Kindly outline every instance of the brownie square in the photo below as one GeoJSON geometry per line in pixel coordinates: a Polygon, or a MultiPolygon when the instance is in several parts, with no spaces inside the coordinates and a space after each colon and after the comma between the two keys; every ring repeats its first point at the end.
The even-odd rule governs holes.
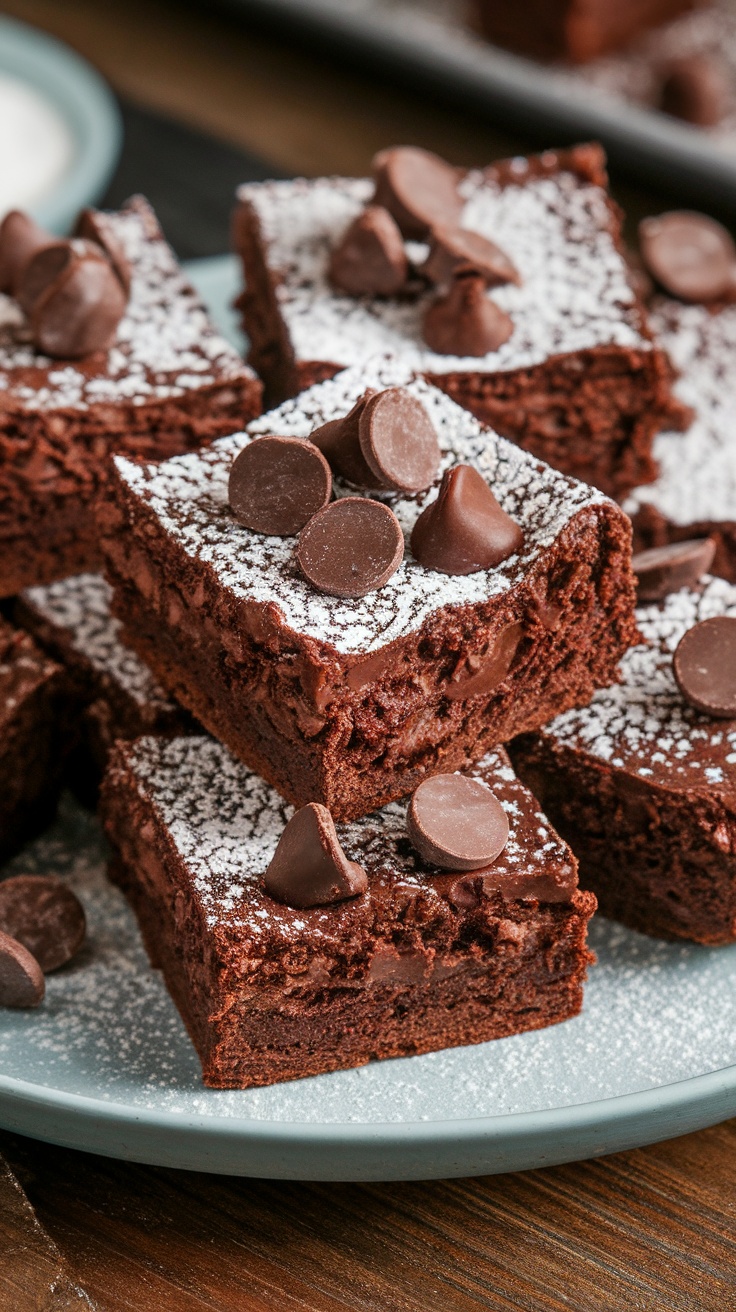
{"type": "Polygon", "coordinates": [[[53,819],[61,786],[65,755],[71,731],[74,706],[64,670],[40,650],[31,637],[0,617],[0,861],[7,859],[27,840],[35,836],[53,819]]]}
{"type": "Polygon", "coordinates": [[[130,457],[163,458],[203,444],[260,413],[261,385],[227,342],[216,333],[196,293],[183,275],[148,203],[138,196],[103,219],[130,261],[132,276],[129,302],[111,349],[75,361],[51,360],[30,346],[25,321],[16,301],[0,294],[0,596],[9,596],[28,586],[47,582],[99,565],[99,552],[89,507],[105,477],[110,451],[125,451],[130,457]]]}
{"type": "Polygon", "coordinates": [[[632,493],[624,505],[633,518],[636,550],[701,536],[712,536],[717,544],[713,572],[736,583],[736,305],[714,308],[702,305],[687,305],[660,295],[652,301],[651,320],[655,334],[680,373],[674,392],[681,403],[693,413],[682,432],[664,432],[656,438],[654,451],[661,470],[655,482],[632,493]]]}
{"type": "Polygon", "coordinates": [[[580,862],[581,882],[596,893],[602,913],[645,933],[664,938],[684,938],[707,944],[722,944],[736,940],[736,721],[710,718],[689,707],[676,685],[671,658],[683,634],[697,622],[716,616],[736,616],[736,586],[713,577],[692,590],[684,589],[669,596],[663,604],[637,608],[637,618],[644,641],[624,656],[621,684],[597,693],[589,707],[564,713],[536,735],[524,736],[510,747],[515,768],[571,845],[580,862]]]}
{"type": "Polygon", "coordinates": [[[370,880],[367,892],[348,902],[296,911],[271,899],[261,880],[291,812],[276,792],[208,737],[170,740],[148,739],[116,746],[102,792],[106,829],[117,853],[111,871],[134,905],[153,964],[160,966],[201,1060],[205,1084],[215,1087],[250,1087],[356,1066],[372,1060],[479,1042],[561,1021],[579,1012],[587,964],[586,929],[596,899],[577,890],[574,859],[514,775],[503,750],[490,754],[473,772],[495,792],[510,818],[510,841],[491,869],[478,876],[441,873],[423,864],[406,837],[404,804],[394,803],[378,813],[337,829],[345,854],[362,864],[370,880]]]}
{"type": "MultiPolygon", "coordinates": [[[[608,196],[604,154],[597,145],[501,163],[463,175],[459,186],[465,201],[460,223],[497,242],[517,267],[523,283],[493,288],[492,299],[511,316],[515,332],[503,346],[480,359],[435,354],[421,337],[422,316],[434,292],[426,289],[395,297],[352,297],[335,291],[327,278],[330,252],[374,192],[369,179],[321,178],[246,184],[239,189],[233,236],[244,267],[246,291],[242,299],[244,324],[251,341],[250,361],[264,380],[269,405],[382,351],[411,359],[415,367],[484,422],[556,468],[619,496],[656,476],[650,445],[669,412],[670,370],[664,354],[653,343],[621,249],[619,212],[608,196]]],[[[428,248],[411,242],[412,256],[420,263],[428,248]]]]}
{"type": "MultiPolygon", "coordinates": [[[[238,757],[297,804],[320,800],[341,820],[365,814],[413,789],[428,774],[461,768],[520,731],[539,726],[560,710],[589,701],[595,688],[615,680],[620,656],[635,638],[629,522],[623,511],[599,492],[557,473],[497,435],[398,361],[381,359],[366,368],[345,371],[206,450],[147,467],[119,458],[100,520],[116,612],[124,622],[125,640],[136,649],[165,688],[238,757]],[[463,462],[476,466],[525,535],[521,550],[497,567],[459,578],[421,567],[406,546],[402,565],[381,589],[356,600],[327,596],[307,582],[294,562],[295,539],[261,536],[236,523],[228,502],[228,475],[233,460],[246,444],[266,433],[306,438],[319,424],[346,414],[364,391],[403,385],[426,406],[438,435],[443,468],[463,462]]],[[[408,541],[412,526],[435,489],[408,498],[384,493],[408,541]]],[[[335,481],[338,496],[348,487],[335,481]]]]}
{"type": "Polygon", "coordinates": [[[619,48],[641,33],[703,3],[703,0],[534,0],[521,5],[513,0],[474,0],[474,13],[480,31],[490,40],[513,50],[541,59],[566,59],[575,62],[584,62],[619,48]]]}
{"type": "Polygon", "coordinates": [[[162,734],[166,736],[197,731],[188,714],[169,697],[137,654],[120,639],[121,622],[111,614],[111,587],[101,575],[83,574],[24,591],[14,605],[15,618],[55,660],[64,666],[77,703],[83,709],[79,720],[80,742],[70,767],[76,791],[91,801],[94,796],[113,742],[118,738],[130,740],[143,735],[162,734]]]}

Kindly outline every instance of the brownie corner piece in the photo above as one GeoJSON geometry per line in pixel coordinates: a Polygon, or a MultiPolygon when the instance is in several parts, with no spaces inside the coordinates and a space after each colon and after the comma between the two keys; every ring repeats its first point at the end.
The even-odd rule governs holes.
{"type": "Polygon", "coordinates": [[[147,200],[136,195],[116,212],[97,214],[130,265],[130,296],[110,349],[76,359],[50,359],[30,345],[25,319],[16,300],[0,294],[0,370],[4,378],[0,419],[0,597],[96,567],[100,562],[91,506],[106,477],[110,452],[123,450],[132,458],[159,459],[203,444],[261,413],[261,383],[214,327],[200,299],[182,271],[147,200]]]}
{"type": "MultiPolygon", "coordinates": [[[[592,144],[503,162],[466,174],[459,186],[464,202],[460,224],[499,245],[519,272],[520,283],[492,287],[491,298],[512,321],[512,337],[484,356],[468,358],[431,351],[422,337],[422,320],[435,292],[420,281],[394,296],[350,296],[334,289],[329,277],[329,258],[349,225],[371,200],[374,185],[369,179],[321,178],[244,184],[238,191],[233,240],[243,263],[246,287],[240,302],[251,345],[251,360],[265,384],[269,406],[378,353],[389,352],[415,360],[427,377],[491,427],[563,472],[593,484],[617,499],[657,475],[651,452],[654,435],[667,424],[671,408],[671,372],[666,355],[652,340],[644,309],[632,285],[622,243],[620,213],[608,194],[604,151],[592,144]]],[[[422,246],[412,243],[412,261],[420,262],[422,246]]]]}
{"type": "Polygon", "coordinates": [[[591,959],[585,937],[596,899],[577,889],[574,858],[516,779],[503,750],[489,755],[473,773],[497,795],[509,816],[510,840],[491,870],[460,877],[425,867],[406,839],[404,805],[394,804],[358,822],[338,826],[338,838],[349,859],[361,863],[368,877],[367,891],[348,901],[296,911],[268,896],[262,879],[291,811],[276,792],[208,737],[117,743],[103,789],[103,815],[116,854],[110,871],[133,905],[153,963],[159,966],[200,1057],[205,1085],[221,1088],[245,1088],[360,1066],[370,1061],[477,1043],[563,1021],[581,1011],[583,982],[591,959]]]}
{"type": "Polygon", "coordinates": [[[6,860],[26,841],[35,836],[53,817],[62,784],[63,767],[73,734],[74,703],[65,673],[61,667],[42,652],[30,636],[0,617],[0,860],[6,860]]]}
{"type": "Polygon", "coordinates": [[[695,624],[721,616],[736,617],[736,586],[722,579],[706,577],[697,587],[673,593],[661,603],[637,607],[636,615],[643,641],[624,656],[621,683],[597,692],[588,708],[566,712],[535,733],[522,736],[509,746],[514,766],[574,850],[580,864],[581,884],[595,892],[602,914],[649,935],[715,945],[736,942],[736,720],[706,716],[689,705],[676,685],[672,657],[681,639],[695,624]]]}
{"type": "Polygon", "coordinates": [[[616,680],[620,656],[635,639],[629,522],[622,510],[599,492],[560,474],[502,439],[397,360],[380,359],[364,369],[347,370],[204,451],[145,468],[119,459],[101,522],[115,607],[126,636],[165,688],[238,757],[298,805],[320,800],[341,820],[365,814],[414,788],[428,774],[460,769],[518,732],[537,727],[564,708],[589,702],[595,688],[616,680]],[[438,435],[442,469],[465,462],[476,467],[525,536],[521,550],[496,567],[458,577],[420,566],[408,546],[412,526],[438,486],[414,497],[388,496],[407,541],[403,561],[385,586],[361,598],[333,597],[316,590],[293,564],[295,539],[261,536],[236,523],[227,499],[228,470],[239,451],[265,434],[306,438],[316,426],[346,414],[369,386],[379,390],[400,385],[425,406],[438,435]]]}

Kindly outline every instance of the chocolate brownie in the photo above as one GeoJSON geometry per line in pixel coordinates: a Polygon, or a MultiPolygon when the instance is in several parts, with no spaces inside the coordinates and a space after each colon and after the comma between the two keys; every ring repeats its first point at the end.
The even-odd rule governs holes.
{"type": "Polygon", "coordinates": [[[83,708],[79,724],[82,739],[70,767],[76,790],[88,798],[93,797],[113,742],[118,738],[129,740],[148,734],[170,735],[197,731],[188,714],[168,697],[136,653],[120,639],[120,622],[110,613],[111,589],[101,575],[83,574],[24,591],[13,608],[17,623],[32,633],[40,645],[65,667],[78,705],[83,708]]]}
{"type": "Polygon", "coordinates": [[[652,330],[680,373],[674,392],[684,406],[692,408],[692,419],[683,432],[664,432],[656,438],[654,451],[661,470],[654,484],[635,490],[624,505],[633,518],[636,549],[703,536],[712,536],[718,544],[713,571],[736,583],[736,442],[734,438],[734,416],[736,412],[736,305],[716,306],[683,303],[664,296],[656,296],[651,305],[652,330]]]}
{"type": "MultiPolygon", "coordinates": [[[[142,467],[119,456],[100,522],[116,613],[123,619],[125,640],[137,650],[165,688],[237,756],[294,802],[322,801],[339,820],[367,813],[414,788],[427,774],[461,768],[515,733],[538,726],[566,707],[589,702],[595,688],[615,680],[620,656],[635,638],[629,521],[622,510],[596,490],[557,473],[497,435],[396,359],[380,359],[326,381],[207,450],[142,467]],[[235,456],[265,434],[304,439],[318,426],[346,414],[367,389],[401,387],[424,405],[438,436],[442,470],[464,461],[474,465],[523,536],[522,546],[500,564],[462,577],[422,566],[408,550],[387,584],[363,597],[327,596],[304,579],[294,557],[294,539],[261,535],[237,523],[228,501],[228,479],[235,456]]],[[[394,510],[407,541],[432,489],[410,496],[386,493],[369,505],[394,510]]],[[[349,489],[335,480],[338,498],[349,489]]]]}
{"type": "MultiPolygon", "coordinates": [[[[432,381],[487,424],[553,466],[617,496],[656,476],[650,443],[668,415],[670,370],[664,353],[654,345],[620,248],[620,217],[608,194],[604,154],[596,145],[520,158],[458,176],[462,201],[461,224],[498,244],[521,278],[493,288],[493,304],[514,326],[509,340],[480,358],[441,354],[426,347],[420,328],[433,294],[423,282],[396,296],[357,297],[336,292],[328,279],[331,254],[347,228],[373,196],[374,183],[367,179],[327,178],[246,184],[240,188],[234,224],[234,242],[243,262],[247,289],[242,299],[244,323],[251,342],[250,359],[264,381],[270,405],[381,351],[408,358],[432,381]]],[[[426,256],[426,244],[408,244],[415,266],[426,256]]]]}
{"type": "Polygon", "coordinates": [[[567,59],[576,63],[588,61],[624,45],[647,29],[666,22],[694,7],[704,0],[537,0],[521,5],[511,0],[474,0],[473,13],[480,31],[492,42],[540,59],[567,59]]]}
{"type": "Polygon", "coordinates": [[[73,704],[66,676],[62,668],[41,651],[31,637],[0,618],[0,860],[4,860],[53,819],[61,786],[65,755],[72,725],[73,704]]]}
{"type": "Polygon", "coordinates": [[[715,718],[698,712],[684,697],[675,678],[673,655],[684,634],[699,622],[721,616],[736,617],[736,587],[724,580],[706,577],[698,586],[671,594],[663,603],[637,607],[637,619],[645,642],[623,657],[621,684],[597,693],[587,709],[567,711],[537,734],[522,737],[509,748],[515,767],[574,850],[580,862],[581,883],[596,893],[602,913],[643,932],[663,938],[684,938],[711,945],[736,940],[736,718],[715,718]]]}
{"type": "Polygon", "coordinates": [[[260,413],[260,384],[231,347],[215,332],[199,299],[181,271],[148,203],[138,196],[104,220],[131,265],[130,296],[112,347],[75,360],[51,359],[31,345],[26,320],[16,300],[0,294],[0,597],[86,569],[99,564],[97,543],[89,506],[105,476],[109,451],[122,450],[132,457],[161,458],[205,443],[260,413]]]}
{"type": "Polygon", "coordinates": [[[106,828],[117,854],[111,871],[134,905],[153,964],[160,966],[201,1059],[205,1084],[216,1087],[249,1087],[362,1065],[373,1059],[407,1055],[483,1041],[561,1021],[579,1012],[587,963],[586,928],[596,900],[578,890],[575,860],[515,777],[503,749],[488,756],[474,771],[495,793],[509,817],[510,839],[494,865],[475,875],[444,872],[422,861],[406,836],[406,804],[393,803],[380,812],[336,829],[344,853],[367,872],[367,891],[347,901],[297,910],[274,899],[264,891],[263,878],[291,811],[276,792],[210,738],[117,743],[102,793],[106,828]]]}

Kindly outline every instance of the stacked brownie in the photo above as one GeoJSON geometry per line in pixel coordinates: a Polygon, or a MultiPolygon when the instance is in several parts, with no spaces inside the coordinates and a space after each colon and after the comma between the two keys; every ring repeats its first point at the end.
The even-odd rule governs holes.
{"type": "Polygon", "coordinates": [[[407,360],[484,422],[555,467],[618,497],[656,476],[650,444],[669,413],[669,368],[663,351],[654,345],[620,247],[620,215],[608,196],[604,155],[598,146],[583,147],[503,162],[483,171],[457,172],[427,153],[399,147],[375,157],[375,179],[321,178],[246,184],[240,189],[233,236],[245,270],[244,324],[251,341],[250,359],[262,378],[271,404],[383,351],[407,360]],[[432,227],[433,206],[441,222],[432,227]]]}
{"type": "Polygon", "coordinates": [[[104,480],[110,452],[121,450],[133,457],[159,458],[200,445],[253,417],[260,409],[260,383],[212,326],[201,302],[182,273],[148,203],[138,196],[113,215],[88,212],[83,231],[95,235],[62,244],[37,231],[24,216],[10,215],[0,232],[0,287],[13,293],[0,296],[0,597],[97,566],[99,559],[91,506],[104,480]],[[96,321],[71,332],[75,312],[96,296],[96,321]],[[30,270],[29,252],[36,248],[34,277],[22,279],[30,270]],[[105,267],[103,242],[114,258],[105,267]],[[52,251],[44,268],[44,241],[52,251]],[[37,296],[38,285],[45,277],[49,285],[37,296]],[[55,268],[67,255],[69,267],[55,268]]]}

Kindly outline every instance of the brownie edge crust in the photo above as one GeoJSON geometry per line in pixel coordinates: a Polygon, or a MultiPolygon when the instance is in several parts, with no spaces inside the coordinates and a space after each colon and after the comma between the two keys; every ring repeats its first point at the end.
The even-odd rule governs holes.
{"type": "MultiPolygon", "coordinates": [[[[573,888],[564,901],[506,900],[497,889],[466,899],[456,896],[457,875],[427,873],[405,838],[404,807],[394,803],[383,812],[338,829],[344,850],[363,863],[369,877],[369,891],[348,902],[297,912],[272,900],[262,889],[262,876],[290,810],[266,784],[232,759],[222,746],[204,738],[117,744],[103,791],[103,813],[116,853],[110,870],[135,909],[153,965],[160,967],[200,1057],[205,1085],[222,1088],[247,1088],[363,1065],[370,1061],[477,1043],[563,1021],[579,1013],[590,954],[586,946],[587,923],[595,908],[595,897],[573,888]]],[[[476,768],[508,810],[513,831],[508,850],[499,860],[500,874],[553,875],[575,861],[545,821],[532,797],[518,782],[501,751],[476,768]]]]}

